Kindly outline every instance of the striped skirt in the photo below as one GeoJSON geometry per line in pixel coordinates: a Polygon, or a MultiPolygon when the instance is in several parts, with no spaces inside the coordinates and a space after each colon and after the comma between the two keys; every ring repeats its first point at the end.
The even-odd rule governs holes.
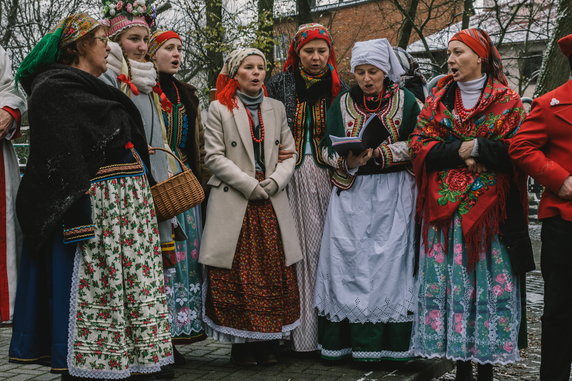
{"type": "Polygon", "coordinates": [[[296,264],[296,270],[300,295],[301,312],[300,317],[300,326],[292,332],[292,347],[294,351],[301,352],[317,351],[318,347],[318,319],[316,310],[314,306],[314,291],[324,223],[332,188],[328,169],[317,167],[311,155],[306,155],[301,166],[297,168],[287,189],[291,208],[296,224],[297,233],[299,238],[304,259],[296,264]]]}

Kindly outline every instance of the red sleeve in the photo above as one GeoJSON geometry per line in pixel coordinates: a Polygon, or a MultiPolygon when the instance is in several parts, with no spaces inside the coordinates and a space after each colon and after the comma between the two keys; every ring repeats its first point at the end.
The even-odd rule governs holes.
{"type": "Polygon", "coordinates": [[[20,137],[20,132],[21,114],[19,110],[18,109],[14,109],[8,106],[5,106],[1,108],[10,114],[11,114],[14,119],[16,123],[16,130],[12,135],[12,139],[20,137]]]}
{"type": "Polygon", "coordinates": [[[553,113],[549,110],[547,110],[544,104],[535,100],[532,105],[532,108],[529,114],[514,137],[510,139],[509,153],[512,159],[516,161],[528,174],[555,194],[557,194],[565,179],[570,175],[569,172],[556,162],[547,157],[542,149],[549,143],[549,126],[553,123],[546,119],[553,117],[553,113]]]}

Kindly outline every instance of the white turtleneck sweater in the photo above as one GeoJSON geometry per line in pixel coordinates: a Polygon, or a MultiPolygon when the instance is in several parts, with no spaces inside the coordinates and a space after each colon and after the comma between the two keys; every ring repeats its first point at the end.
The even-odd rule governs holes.
{"type": "MultiPolygon", "coordinates": [[[[461,93],[461,97],[463,102],[463,106],[467,109],[473,108],[476,104],[481,94],[487,80],[487,76],[485,73],[481,78],[474,80],[462,82],[457,82],[459,88],[461,93]]],[[[472,157],[478,157],[479,152],[478,145],[478,140],[474,138],[474,145],[471,154],[472,157]]]]}
{"type": "Polygon", "coordinates": [[[478,100],[482,92],[482,90],[485,85],[487,79],[487,75],[485,73],[481,78],[474,80],[462,82],[457,82],[461,93],[461,97],[463,102],[463,106],[467,109],[473,108],[478,100]]]}

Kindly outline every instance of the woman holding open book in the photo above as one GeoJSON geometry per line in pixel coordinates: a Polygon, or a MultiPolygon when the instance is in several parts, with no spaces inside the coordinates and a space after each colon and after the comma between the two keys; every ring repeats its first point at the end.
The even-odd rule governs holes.
{"type": "Polygon", "coordinates": [[[323,155],[334,169],[332,180],[336,186],[332,191],[322,239],[315,294],[315,302],[319,316],[319,341],[323,358],[333,360],[351,356],[358,361],[405,360],[411,357],[409,346],[414,307],[414,290],[415,234],[414,207],[416,192],[414,179],[410,172],[410,159],[407,138],[415,126],[419,109],[414,95],[397,84],[404,71],[387,39],[377,39],[355,43],[352,53],[351,67],[358,85],[340,94],[334,101],[327,114],[327,132],[322,144],[323,155]],[[361,151],[353,145],[365,127],[367,134],[361,134],[365,148],[361,151]],[[347,137],[348,144],[337,144],[333,149],[331,137],[347,137]],[[341,154],[344,145],[351,147],[346,154],[341,154]]]}

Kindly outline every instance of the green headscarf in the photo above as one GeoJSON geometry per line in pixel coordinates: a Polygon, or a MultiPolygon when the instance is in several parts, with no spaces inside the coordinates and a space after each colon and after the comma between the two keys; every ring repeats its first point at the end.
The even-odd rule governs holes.
{"type": "Polygon", "coordinates": [[[28,55],[24,59],[17,70],[15,78],[17,84],[21,79],[29,76],[35,73],[41,68],[56,62],[59,57],[60,49],[72,43],[90,32],[100,25],[98,21],[84,13],[71,15],[62,20],[47,34],[39,41],[28,55]]]}

